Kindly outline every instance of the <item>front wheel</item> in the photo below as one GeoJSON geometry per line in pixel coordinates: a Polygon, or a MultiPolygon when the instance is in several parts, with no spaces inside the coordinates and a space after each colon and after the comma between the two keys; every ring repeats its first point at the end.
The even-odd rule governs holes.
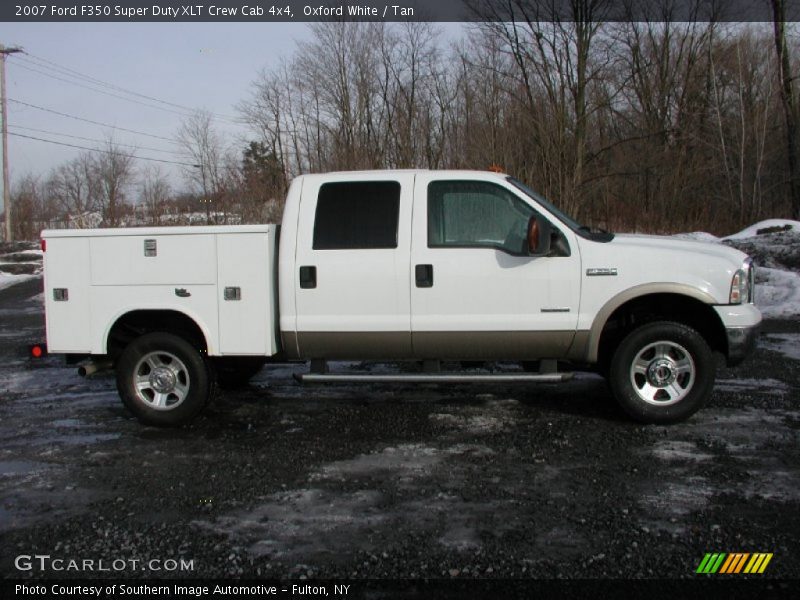
{"type": "Polygon", "coordinates": [[[696,330],[677,322],[661,321],[646,324],[634,330],[624,338],[615,351],[609,368],[609,382],[615,397],[623,410],[634,419],[646,423],[673,423],[686,419],[702,407],[711,395],[715,377],[716,366],[712,352],[707,343],[696,330]]]}
{"type": "Polygon", "coordinates": [[[183,338],[169,333],[157,332],[144,335],[136,339],[125,348],[116,365],[117,388],[124,405],[143,423],[158,426],[177,426],[187,423],[206,406],[214,390],[215,383],[204,358],[199,351],[183,338]]]}

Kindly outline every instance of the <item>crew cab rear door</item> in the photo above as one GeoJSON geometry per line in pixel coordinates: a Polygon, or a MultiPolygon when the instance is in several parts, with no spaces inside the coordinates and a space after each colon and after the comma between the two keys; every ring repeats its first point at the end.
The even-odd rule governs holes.
{"type": "Polygon", "coordinates": [[[411,354],[410,303],[410,231],[414,178],[414,174],[368,172],[306,177],[303,186],[299,215],[294,277],[298,349],[304,358],[404,358],[411,354]]]}
{"type": "Polygon", "coordinates": [[[431,172],[417,175],[413,221],[411,310],[413,351],[418,358],[507,359],[557,358],[564,356],[573,340],[577,324],[581,285],[579,248],[572,231],[544,211],[529,198],[523,196],[503,178],[479,173],[431,172]],[[527,249],[527,226],[534,213],[547,218],[560,238],[561,251],[549,256],[529,256],[527,249]]]}

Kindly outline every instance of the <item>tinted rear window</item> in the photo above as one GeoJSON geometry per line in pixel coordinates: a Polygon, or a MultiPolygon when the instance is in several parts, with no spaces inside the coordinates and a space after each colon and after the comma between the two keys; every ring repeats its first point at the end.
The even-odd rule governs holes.
{"type": "Polygon", "coordinates": [[[370,182],[344,182],[323,184],[320,188],[317,203],[313,239],[313,250],[341,249],[389,249],[397,247],[397,235],[399,214],[400,184],[394,181],[372,181],[370,182]]]}

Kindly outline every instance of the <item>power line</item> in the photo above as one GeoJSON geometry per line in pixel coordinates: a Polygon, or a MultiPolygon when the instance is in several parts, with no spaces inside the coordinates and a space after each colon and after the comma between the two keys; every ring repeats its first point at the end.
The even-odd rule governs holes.
{"type": "Polygon", "coordinates": [[[174,140],[166,137],[135,130],[125,128],[84,118],[36,105],[10,98],[8,98],[8,101],[21,105],[33,108],[61,116],[96,125],[145,136],[166,141],[176,145],[181,145],[174,140]]]}
{"type": "Polygon", "coordinates": [[[187,113],[160,106],[156,106],[144,102],[107,91],[95,88],[77,81],[72,81],[25,65],[17,62],[17,67],[72,85],[86,89],[97,93],[116,98],[143,106],[167,112],[184,117],[191,116],[187,113]]]}
{"type": "MultiPolygon", "coordinates": [[[[105,143],[108,141],[58,132],[17,125],[9,125],[9,128],[42,133],[75,139],[99,143],[105,143]]],[[[135,149],[159,152],[175,155],[180,154],[174,151],[150,147],[123,143],[114,141],[114,145],[130,147],[135,149]]]]}
{"type": "MultiPolygon", "coordinates": [[[[121,154],[110,150],[105,150],[61,142],[17,133],[9,132],[9,135],[67,147],[68,147],[107,154],[121,154]]],[[[198,167],[194,164],[148,157],[143,157],[130,154],[128,155],[123,155],[134,159],[178,165],[190,167],[198,167]]]]}
{"type": "MultiPolygon", "coordinates": [[[[197,112],[198,108],[175,103],[142,93],[111,83],[102,80],[65,66],[59,64],[42,57],[34,55],[26,51],[24,60],[31,62],[41,68],[48,69],[57,73],[82,80],[97,85],[123,93],[192,113],[197,112]]],[[[239,120],[232,116],[216,113],[208,112],[212,117],[221,120],[230,122],[232,124],[243,125],[239,120]]]]}
{"type": "MultiPolygon", "coordinates": [[[[91,82],[112,89],[128,94],[177,108],[189,112],[196,112],[197,108],[179,104],[141,93],[113,84],[85,74],[70,68],[41,57],[34,55],[26,51],[25,53],[26,59],[37,63],[41,66],[91,82]]],[[[235,117],[217,113],[209,113],[214,117],[240,124],[235,117]]]]}

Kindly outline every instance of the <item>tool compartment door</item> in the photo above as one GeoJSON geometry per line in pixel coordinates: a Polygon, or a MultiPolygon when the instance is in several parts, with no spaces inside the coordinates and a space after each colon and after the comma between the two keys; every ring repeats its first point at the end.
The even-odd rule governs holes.
{"type": "Polygon", "coordinates": [[[268,233],[221,234],[217,236],[218,285],[217,290],[219,313],[219,337],[220,353],[224,355],[273,355],[277,351],[273,323],[275,316],[274,293],[274,265],[275,229],[271,228],[268,233]]]}

